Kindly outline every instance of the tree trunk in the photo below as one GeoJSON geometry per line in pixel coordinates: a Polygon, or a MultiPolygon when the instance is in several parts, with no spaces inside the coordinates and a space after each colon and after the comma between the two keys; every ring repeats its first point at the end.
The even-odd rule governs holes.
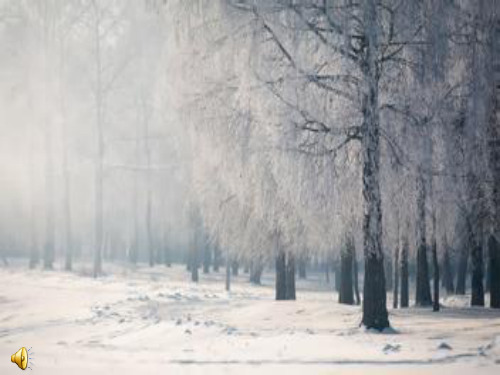
{"type": "Polygon", "coordinates": [[[453,275],[449,250],[448,246],[445,244],[444,254],[443,259],[443,285],[446,290],[448,294],[453,294],[455,290],[454,288],[453,281],[453,275]]]}
{"type": "Polygon", "coordinates": [[[483,283],[484,275],[484,271],[483,252],[482,247],[480,243],[475,241],[470,245],[473,245],[473,249],[471,258],[472,262],[471,294],[471,306],[484,306],[484,287],[483,283]]]}
{"type": "Polygon", "coordinates": [[[409,247],[408,240],[406,237],[403,239],[403,243],[401,255],[401,300],[400,302],[401,308],[405,308],[409,307],[409,270],[408,257],[409,247]]]}
{"type": "Polygon", "coordinates": [[[439,280],[439,265],[437,253],[437,244],[435,239],[433,239],[432,244],[433,271],[433,311],[438,311],[440,310],[439,299],[439,289],[440,285],[439,280]]]}
{"type": "Polygon", "coordinates": [[[292,253],[287,253],[286,256],[286,300],[296,300],[295,274],[295,270],[296,266],[295,261],[295,257],[292,253]]]}
{"type": "Polygon", "coordinates": [[[219,268],[222,262],[221,255],[222,255],[219,247],[217,243],[214,246],[213,265],[213,271],[215,272],[219,272],[219,268]]]}
{"type": "Polygon", "coordinates": [[[286,271],[286,255],[284,251],[280,249],[277,254],[275,262],[276,280],[275,293],[276,291],[276,300],[286,300],[287,295],[286,290],[286,284],[287,280],[286,271]]]}
{"type": "Polygon", "coordinates": [[[425,213],[426,205],[426,182],[421,171],[417,177],[417,208],[418,212],[417,221],[417,229],[418,233],[417,240],[417,264],[416,287],[416,298],[415,302],[417,306],[428,306],[432,305],[431,293],[430,291],[429,276],[427,254],[426,231],[426,217],[425,213]]]}
{"type": "Polygon", "coordinates": [[[225,289],[228,293],[230,291],[231,277],[230,257],[227,252],[226,252],[225,260],[226,266],[225,288],[225,289]]]}
{"type": "Polygon", "coordinates": [[[346,304],[354,305],[353,284],[353,277],[352,273],[353,269],[353,257],[352,250],[350,244],[346,244],[345,250],[341,252],[340,263],[340,280],[339,303],[346,304]]]}
{"type": "Polygon", "coordinates": [[[325,279],[328,285],[330,282],[330,277],[329,268],[330,266],[328,262],[325,262],[324,267],[325,275],[325,279]]]}
{"type": "Polygon", "coordinates": [[[212,261],[211,249],[210,246],[206,243],[204,247],[203,256],[203,272],[204,274],[208,274],[210,271],[210,265],[212,261]]]}
{"type": "Polygon", "coordinates": [[[363,230],[364,244],[365,271],[363,299],[363,315],[362,322],[365,327],[380,330],[389,327],[388,314],[386,304],[386,292],[384,266],[384,255],[382,249],[382,217],[380,183],[380,143],[379,102],[378,97],[379,91],[378,50],[379,52],[377,4],[375,0],[365,2],[363,15],[366,30],[365,34],[366,52],[364,72],[364,77],[367,81],[368,91],[363,99],[363,127],[361,143],[363,170],[362,175],[363,183],[362,190],[363,194],[364,216],[363,230]]]}
{"type": "Polygon", "coordinates": [[[394,253],[394,278],[393,299],[393,308],[396,309],[398,308],[399,280],[399,248],[398,244],[395,248],[394,253]]]}
{"type": "Polygon", "coordinates": [[[196,243],[192,245],[191,250],[191,254],[190,258],[191,262],[190,266],[191,274],[191,281],[196,282],[200,281],[199,280],[199,273],[198,271],[199,267],[198,250],[197,245],[198,245],[197,241],[194,242],[196,243]]]}
{"type": "Polygon", "coordinates": [[[461,295],[465,295],[466,291],[466,284],[467,272],[468,264],[469,250],[468,246],[462,245],[458,267],[457,273],[456,294],[461,295]]]}
{"type": "Polygon", "coordinates": [[[490,273],[491,277],[490,282],[490,306],[493,308],[500,308],[500,245],[498,241],[494,235],[490,235],[488,242],[489,264],[490,273]]]}

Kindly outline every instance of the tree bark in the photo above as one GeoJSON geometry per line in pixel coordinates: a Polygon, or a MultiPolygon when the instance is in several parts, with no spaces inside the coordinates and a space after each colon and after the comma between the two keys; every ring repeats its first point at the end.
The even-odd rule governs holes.
{"type": "Polygon", "coordinates": [[[287,253],[286,256],[286,300],[296,300],[295,274],[295,270],[296,266],[295,261],[295,257],[292,253],[287,253]]]}
{"type": "Polygon", "coordinates": [[[461,250],[457,273],[456,294],[461,295],[465,295],[466,291],[466,284],[467,272],[468,264],[469,250],[468,246],[462,244],[462,248],[461,250]]]}
{"type": "Polygon", "coordinates": [[[432,242],[432,247],[433,269],[433,311],[439,311],[440,309],[439,298],[439,290],[440,286],[439,279],[440,278],[439,273],[439,265],[437,253],[437,244],[435,239],[433,239],[432,242]]]}
{"type": "Polygon", "coordinates": [[[398,244],[395,248],[394,253],[394,279],[393,300],[393,308],[396,309],[398,308],[399,286],[399,266],[400,268],[399,261],[399,247],[398,244]]]}
{"type": "Polygon", "coordinates": [[[484,286],[483,282],[484,276],[484,271],[483,252],[482,247],[480,243],[474,239],[472,243],[473,249],[471,258],[472,262],[471,290],[471,306],[484,306],[485,303],[484,298],[484,286]]]}
{"type": "Polygon", "coordinates": [[[231,276],[230,257],[226,250],[225,263],[226,263],[225,267],[226,271],[225,284],[225,289],[228,293],[230,290],[231,280],[231,276]]]}
{"type": "Polygon", "coordinates": [[[453,294],[455,290],[454,287],[453,279],[453,275],[450,256],[449,252],[449,248],[445,243],[445,246],[443,258],[443,285],[446,290],[448,294],[453,294]]]}
{"type": "Polygon", "coordinates": [[[277,254],[275,262],[276,280],[275,293],[276,291],[276,300],[286,300],[287,293],[286,292],[286,284],[287,280],[286,271],[286,255],[284,251],[280,249],[277,254]]]}
{"type": "Polygon", "coordinates": [[[428,265],[427,254],[426,231],[426,217],[425,213],[426,203],[426,182],[421,171],[417,177],[417,208],[418,212],[417,221],[417,229],[418,233],[417,240],[417,264],[416,287],[416,298],[415,302],[417,306],[428,306],[432,305],[432,302],[430,290],[428,265]]]}
{"type": "Polygon", "coordinates": [[[365,327],[380,330],[389,327],[388,314],[386,304],[386,292],[384,266],[384,255],[382,249],[382,217],[380,183],[380,152],[379,95],[379,69],[377,60],[379,51],[378,32],[379,27],[377,23],[378,18],[376,0],[370,0],[364,4],[363,15],[366,30],[365,34],[366,52],[364,71],[364,76],[369,91],[364,95],[362,108],[363,116],[363,127],[361,143],[363,170],[362,175],[363,183],[362,187],[364,208],[364,220],[363,227],[364,243],[365,273],[363,295],[363,315],[362,322],[365,327]]]}
{"type": "Polygon", "coordinates": [[[210,271],[210,265],[212,261],[211,247],[210,249],[210,247],[206,242],[204,246],[203,257],[203,272],[204,274],[208,274],[210,271]]]}
{"type": "Polygon", "coordinates": [[[344,251],[341,252],[340,263],[340,280],[339,303],[346,304],[354,305],[353,284],[353,277],[352,273],[353,269],[353,256],[351,246],[346,243],[344,251]]]}
{"type": "Polygon", "coordinates": [[[405,308],[409,307],[409,271],[408,256],[409,248],[408,239],[403,237],[403,243],[401,255],[401,298],[400,305],[401,303],[401,308],[405,308]]]}

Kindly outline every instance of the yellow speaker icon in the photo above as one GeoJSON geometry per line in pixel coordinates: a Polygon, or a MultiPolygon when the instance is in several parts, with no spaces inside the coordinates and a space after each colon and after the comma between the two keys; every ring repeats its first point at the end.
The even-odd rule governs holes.
{"type": "Polygon", "coordinates": [[[28,358],[27,351],[25,347],[20,348],[16,353],[11,356],[11,362],[15,363],[19,366],[18,367],[24,370],[27,368],[28,364],[28,358]]]}

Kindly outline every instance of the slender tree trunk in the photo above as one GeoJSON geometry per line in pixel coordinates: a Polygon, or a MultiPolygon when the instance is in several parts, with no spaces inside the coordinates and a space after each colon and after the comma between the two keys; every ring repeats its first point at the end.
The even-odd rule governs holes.
{"type": "Polygon", "coordinates": [[[417,178],[417,211],[418,209],[417,226],[418,233],[417,240],[417,264],[416,287],[416,306],[428,306],[432,305],[432,302],[430,290],[428,265],[427,254],[426,229],[426,217],[425,213],[426,205],[426,182],[423,176],[423,172],[420,172],[417,178]]]}
{"type": "Polygon", "coordinates": [[[296,300],[295,274],[296,265],[295,262],[295,256],[290,253],[286,253],[286,285],[285,300],[296,300]]]}
{"type": "Polygon", "coordinates": [[[212,258],[211,249],[207,242],[206,244],[205,242],[203,253],[203,272],[204,274],[208,274],[210,271],[210,265],[212,261],[212,258]]]}
{"type": "Polygon", "coordinates": [[[408,254],[409,250],[409,246],[407,237],[403,237],[403,242],[401,256],[401,298],[400,305],[401,303],[401,308],[405,308],[409,307],[409,263],[408,265],[409,258],[408,254]]]}
{"type": "Polygon", "coordinates": [[[457,273],[456,294],[461,295],[465,295],[466,291],[467,268],[468,268],[469,247],[462,243],[462,248],[460,252],[460,256],[457,273]]]}
{"type": "Polygon", "coordinates": [[[330,266],[328,262],[327,260],[324,265],[325,279],[328,285],[330,282],[330,275],[329,270],[330,266]]]}
{"type": "Polygon", "coordinates": [[[219,268],[222,262],[221,255],[222,255],[219,247],[217,243],[216,242],[214,246],[213,265],[213,271],[215,272],[219,272],[219,268]]]}
{"type": "Polygon", "coordinates": [[[499,242],[494,235],[490,235],[488,242],[488,248],[491,280],[490,281],[490,306],[493,308],[500,308],[500,246],[499,242]]]}
{"type": "Polygon", "coordinates": [[[199,280],[199,273],[198,271],[199,267],[198,246],[198,241],[193,241],[195,242],[191,247],[191,258],[190,256],[191,263],[190,267],[191,273],[191,281],[196,282],[200,281],[199,280]]]}
{"type": "Polygon", "coordinates": [[[226,272],[225,283],[225,289],[228,293],[230,291],[231,279],[231,272],[230,261],[230,257],[227,251],[226,250],[225,263],[226,272]]]}
{"type": "Polygon", "coordinates": [[[472,228],[470,228],[470,243],[472,247],[472,254],[471,258],[472,264],[471,291],[471,306],[484,306],[484,286],[483,282],[484,276],[484,271],[483,250],[480,241],[476,240],[475,236],[472,231],[472,228]]]}
{"type": "Polygon", "coordinates": [[[399,266],[400,268],[399,261],[399,246],[398,244],[395,248],[394,253],[394,279],[393,300],[393,308],[396,309],[398,308],[399,286],[399,266]]]}
{"type": "Polygon", "coordinates": [[[433,311],[439,311],[440,309],[439,298],[439,290],[440,286],[439,277],[440,279],[439,272],[439,265],[437,253],[437,245],[435,237],[432,241],[432,245],[433,269],[433,311]]]}

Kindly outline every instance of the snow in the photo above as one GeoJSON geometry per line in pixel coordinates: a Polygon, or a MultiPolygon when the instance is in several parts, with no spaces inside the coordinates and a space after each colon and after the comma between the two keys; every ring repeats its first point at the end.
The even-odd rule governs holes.
{"type": "Polygon", "coordinates": [[[338,305],[337,297],[321,279],[321,275],[313,275],[312,280],[298,281],[298,301],[274,301],[273,277],[267,273],[262,286],[253,286],[247,282],[248,275],[241,275],[233,280],[231,293],[224,292],[223,272],[202,276],[199,284],[191,283],[184,267],[138,267],[135,271],[123,266],[107,266],[106,270],[114,272],[98,279],[89,278],[86,272],[34,271],[13,267],[0,269],[0,359],[0,374],[13,374],[20,370],[10,362],[10,356],[23,346],[34,351],[33,372],[39,374],[183,374],[272,374],[281,371],[291,374],[400,374],[492,374],[500,371],[500,311],[467,307],[468,296],[443,298],[443,311],[434,314],[430,309],[414,308],[390,311],[392,330],[381,333],[371,332],[359,327],[361,307],[338,305]]]}

